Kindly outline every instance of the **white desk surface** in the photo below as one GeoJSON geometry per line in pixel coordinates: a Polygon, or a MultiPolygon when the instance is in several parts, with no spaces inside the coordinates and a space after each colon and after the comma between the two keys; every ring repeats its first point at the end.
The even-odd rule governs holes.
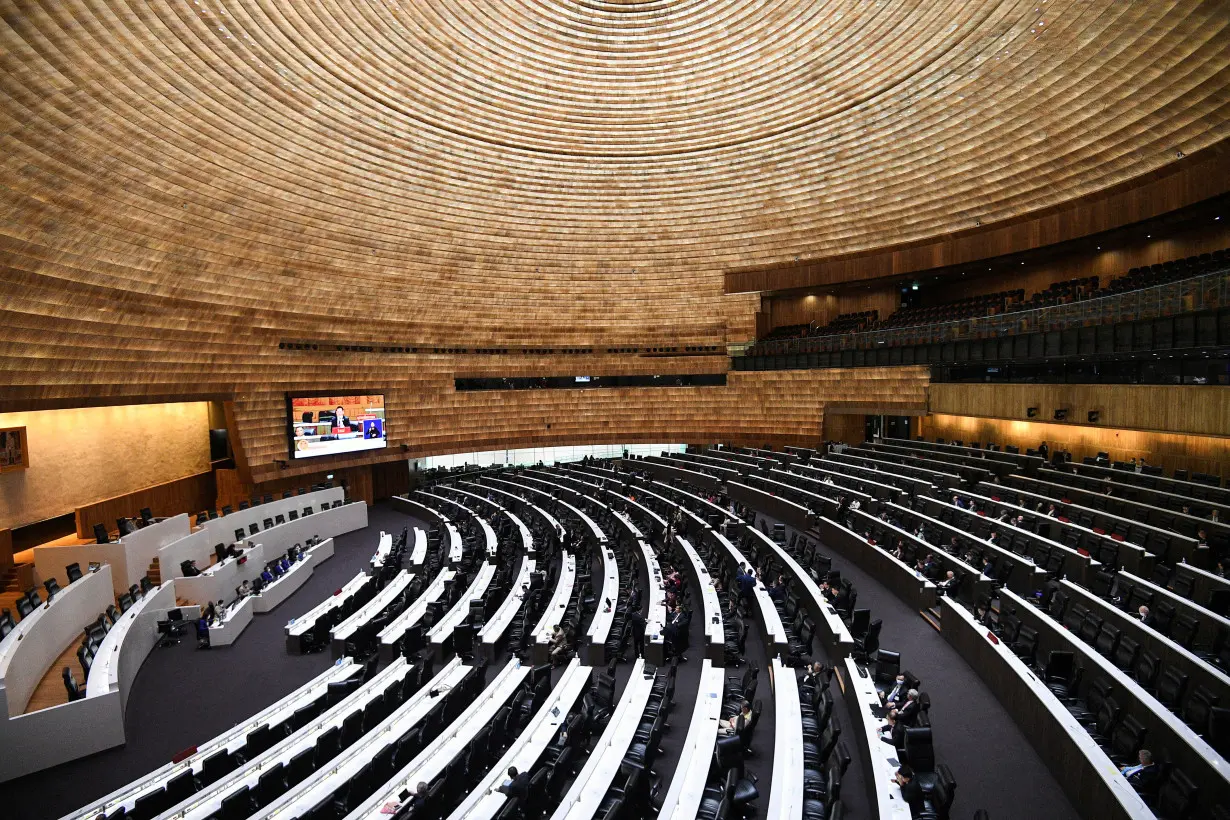
{"type": "Polygon", "coordinates": [[[464,553],[464,544],[459,532],[455,525],[448,521],[445,526],[449,539],[449,563],[457,563],[462,560],[464,553]]]}
{"type": "MultiPolygon", "coordinates": [[[[821,592],[819,587],[804,568],[777,543],[753,526],[747,526],[749,530],[765,544],[790,571],[809,597],[811,597],[822,614],[827,631],[834,636],[839,644],[853,644],[853,638],[841,617],[821,592]]],[[[763,588],[763,579],[757,579],[757,589],[763,588]]]]}
{"type": "Polygon", "coordinates": [[[135,627],[138,617],[148,610],[152,613],[158,609],[175,608],[174,581],[168,581],[146,593],[133,607],[123,613],[118,621],[104,637],[97,650],[87,678],[86,687],[86,697],[94,697],[119,690],[120,659],[122,644],[135,627]]]}
{"type": "MultiPolygon", "coordinates": [[[[485,484],[478,484],[466,482],[471,486],[496,492],[519,500],[534,508],[540,516],[544,518],[559,538],[563,538],[567,529],[548,511],[539,505],[520,496],[508,489],[503,489],[485,484]]],[[[514,488],[523,491],[529,491],[550,498],[549,494],[535,488],[523,486],[500,478],[490,477],[485,480],[492,482],[497,482],[508,488],[514,488]]]]}
{"type": "Polygon", "coordinates": [[[667,620],[665,591],[662,572],[655,553],[646,541],[638,540],[638,546],[645,561],[649,581],[645,633],[646,638],[656,643],[663,642],[662,632],[667,620]]]}
{"type": "Polygon", "coordinates": [[[378,634],[381,644],[391,646],[401,639],[407,630],[423,618],[429,606],[442,596],[447,582],[455,577],[456,571],[445,566],[441,568],[437,575],[420,596],[412,602],[378,634]]]}
{"type": "Polygon", "coordinates": [[[412,794],[418,782],[432,782],[484,727],[492,723],[496,715],[530,673],[530,667],[521,665],[514,657],[497,675],[459,717],[448,726],[408,764],[381,788],[347,816],[347,820],[379,820],[386,815],[384,810],[387,805],[401,805],[398,796],[405,789],[412,794]]]}
{"type": "Polygon", "coordinates": [[[377,548],[370,561],[370,566],[373,571],[378,570],[383,567],[385,561],[392,551],[393,539],[392,534],[381,531],[377,548]]]}
{"type": "Polygon", "coordinates": [[[589,628],[586,634],[595,643],[605,643],[613,621],[615,609],[618,603],[619,584],[618,567],[609,543],[602,543],[597,546],[603,561],[603,581],[598,603],[589,628]]]}
{"type": "Polygon", "coordinates": [[[411,551],[411,564],[416,567],[421,567],[425,560],[427,551],[427,533],[420,527],[413,528],[414,542],[411,551]]]}
{"type": "Polygon", "coordinates": [[[522,542],[523,548],[526,554],[533,555],[534,549],[531,531],[517,514],[493,500],[488,499],[476,493],[454,486],[454,491],[480,500],[494,507],[513,522],[514,526],[518,529],[522,542]]]}
{"type": "Polygon", "coordinates": [[[658,816],[658,820],[693,820],[702,799],[717,739],[724,689],[723,668],[715,667],[707,657],[703,662],[695,707],[675,772],[658,816]]]}
{"type": "Polygon", "coordinates": [[[253,595],[257,612],[268,612],[275,608],[306,582],[309,577],[314,573],[314,562],[309,554],[306,553],[284,573],[262,589],[261,592],[253,595]]]}
{"type": "Polygon", "coordinates": [[[486,546],[486,552],[489,558],[495,556],[498,548],[498,540],[494,531],[485,519],[472,509],[450,497],[437,495],[428,491],[422,491],[424,495],[428,495],[446,501],[470,516],[478,522],[484,534],[486,546]]]}
{"type": "Polygon", "coordinates": [[[644,534],[640,530],[628,516],[621,512],[615,510],[614,515],[617,520],[621,522],[625,528],[633,538],[639,540],[644,538],[644,534]]]}
{"type": "Polygon", "coordinates": [[[706,566],[688,539],[682,536],[676,536],[676,540],[691,562],[702,593],[702,609],[706,639],[710,644],[724,645],[725,638],[720,600],[714,586],[714,582],[706,566]]]}
{"type": "Polygon", "coordinates": [[[783,666],[779,655],[770,662],[775,708],[775,733],[772,776],[767,818],[801,818],[804,798],[803,785],[804,762],[803,755],[803,737],[798,683],[793,668],[783,666]]]}
{"type": "Polygon", "coordinates": [[[878,815],[881,820],[912,820],[909,805],[902,799],[900,787],[893,780],[899,764],[896,760],[896,748],[882,741],[878,730],[883,721],[871,712],[872,708],[879,709],[882,705],[870,674],[865,677],[860,676],[857,665],[851,657],[842,661],[846,685],[842,690],[849,703],[856,704],[862,722],[851,731],[859,738],[871,762],[878,815]]]}
{"type": "Polygon", "coordinates": [[[235,529],[242,528],[247,532],[251,523],[262,524],[265,518],[275,519],[278,514],[288,515],[291,510],[301,513],[304,508],[311,506],[315,512],[319,512],[324,504],[331,506],[335,500],[344,500],[344,489],[339,487],[314,491],[284,499],[276,499],[266,504],[260,504],[245,510],[236,510],[227,515],[205,521],[203,527],[209,532],[211,542],[232,543],[235,529]]]}
{"type": "Polygon", "coordinates": [[[385,748],[395,743],[418,724],[439,701],[428,694],[434,689],[445,692],[459,684],[470,670],[455,657],[396,709],[392,714],[331,762],[327,769],[318,771],[254,815],[251,820],[271,820],[306,816],[316,806],[353,777],[385,748]]]}
{"type": "MultiPolygon", "coordinates": [[[[708,528],[707,522],[683,504],[667,496],[665,496],[637,485],[635,489],[642,494],[654,497],[680,511],[685,515],[691,518],[696,524],[702,528],[708,528]]],[[[655,516],[661,521],[660,516],[655,516]]],[[[662,522],[663,526],[666,526],[665,522],[662,522]]]]}
{"type": "MultiPolygon", "coordinates": [[[[1119,769],[1093,740],[1085,729],[1059,700],[1037,677],[1032,670],[1001,641],[987,640],[988,645],[1015,674],[1028,685],[1034,696],[1050,713],[1053,720],[1063,728],[1093,765],[1095,770],[1121,805],[1128,817],[1138,820],[1156,820],[1156,816],[1120,773],[1119,769]]],[[[969,628],[985,636],[988,630],[976,621],[964,606],[947,599],[952,613],[967,622],[969,628]]],[[[888,744],[875,740],[881,747],[890,748],[888,744]]],[[[902,818],[909,820],[908,809],[902,818]]],[[[852,659],[846,659],[846,664],[852,664],[852,659]]]]}
{"type": "MultiPolygon", "coordinates": [[[[1141,687],[1132,676],[1119,669],[1107,659],[1044,612],[1034,609],[1043,620],[1054,624],[1057,637],[1069,645],[1074,655],[1097,667],[1100,677],[1108,678],[1147,708],[1174,733],[1180,742],[1184,743],[1198,756],[1204,758],[1213,769],[1225,780],[1230,781],[1230,763],[1178,716],[1141,687]]],[[[1032,605],[1011,591],[1004,588],[1001,592],[1001,601],[1009,601],[1014,608],[1021,611],[1032,605]]]]}
{"type": "Polygon", "coordinates": [[[331,632],[331,640],[345,640],[361,627],[375,617],[395,600],[409,585],[414,577],[413,573],[407,570],[400,570],[396,576],[367,603],[338,625],[331,632]]]}
{"type": "Polygon", "coordinates": [[[233,602],[227,605],[221,619],[208,627],[211,646],[223,646],[233,644],[252,621],[255,608],[255,596],[246,596],[237,603],[233,602]]]}
{"type": "Polygon", "coordinates": [[[310,723],[221,779],[164,813],[165,818],[174,816],[177,820],[205,820],[218,811],[224,798],[244,787],[255,788],[263,771],[276,764],[288,765],[294,755],[314,747],[318,738],[332,728],[340,728],[347,717],[356,712],[360,712],[377,697],[381,696],[387,686],[395,680],[403,680],[410,668],[405,658],[399,657],[352,693],[310,723]]]}
{"type": "Polygon", "coordinates": [[[1171,591],[1156,585],[1125,570],[1120,570],[1118,574],[1128,579],[1134,584],[1151,591],[1165,599],[1176,602],[1176,609],[1182,610],[1186,609],[1208,623],[1214,624],[1219,628],[1230,628],[1230,619],[1219,615],[1204,607],[1171,591]]]}
{"type": "Polygon", "coordinates": [[[535,570],[535,559],[523,555],[517,576],[508,595],[489,619],[478,632],[478,636],[484,644],[495,644],[511,624],[521,606],[524,596],[523,588],[530,583],[530,574],[535,570]]]}
{"type": "Polygon", "coordinates": [[[469,587],[457,601],[451,609],[447,611],[440,621],[433,625],[427,634],[431,643],[441,644],[451,635],[453,631],[469,614],[470,602],[481,598],[494,577],[496,566],[491,563],[484,563],[479,568],[469,587]]]}
{"type": "Polygon", "coordinates": [[[131,811],[138,797],[163,786],[172,778],[187,770],[200,771],[203,760],[219,750],[236,751],[245,745],[247,734],[260,727],[278,725],[294,714],[295,710],[324,694],[329,683],[341,681],[363,672],[363,667],[356,665],[351,657],[339,661],[315,678],[255,715],[205,743],[198,745],[196,753],[178,763],[169,763],[105,796],[99,800],[65,816],[61,820],[91,820],[103,813],[110,814],[122,806],[131,811]]]}
{"type": "MultiPolygon", "coordinates": [[[[754,597],[768,638],[771,643],[789,643],[780,616],[761,579],[757,578],[754,589],[754,597]]],[[[715,538],[732,557],[736,564],[743,564],[749,567],[754,567],[733,543],[719,532],[712,531],[715,538]]],[[[754,527],[747,528],[755,532],[754,527]]]]}
{"type": "MultiPolygon", "coordinates": [[[[557,503],[573,512],[590,530],[594,537],[601,543],[606,541],[606,535],[593,519],[581,509],[561,498],[554,498],[557,503]]],[[[529,476],[523,476],[524,480],[535,481],[556,489],[574,493],[578,492],[555,481],[529,476]]],[[[535,472],[530,470],[526,472],[535,472]]]]}
{"type": "MultiPolygon", "coordinates": [[[[613,491],[607,491],[614,495],[618,496],[626,502],[638,508],[647,516],[656,522],[664,532],[670,524],[656,512],[637,501],[621,496],[613,491]]],[[[669,500],[662,499],[670,504],[669,500]]]]}
{"type": "Polygon", "coordinates": [[[564,549],[561,556],[561,570],[557,579],[557,585],[540,620],[533,631],[535,643],[544,644],[550,640],[554,626],[562,624],[575,580],[575,557],[564,549]]]}
{"type": "Polygon", "coordinates": [[[606,727],[576,778],[549,820],[592,820],[620,768],[625,754],[638,727],[653,687],[655,675],[644,675],[645,659],[637,657],[628,681],[606,727]]]}
{"type": "Polygon", "coordinates": [[[0,718],[14,717],[23,714],[38,684],[64,650],[80,639],[83,627],[97,618],[114,599],[112,565],[104,564],[97,573],[85,573],[82,578],[66,586],[49,602],[45,602],[20,621],[0,645],[0,697],[0,718]]]}
{"type": "Polygon", "coordinates": [[[704,507],[711,509],[712,512],[722,515],[724,519],[732,520],[738,520],[736,516],[728,510],[723,508],[719,505],[693,493],[683,489],[676,488],[655,480],[650,482],[651,484],[677,493],[681,495],[689,497],[693,499],[704,507]]]}
{"type": "Polygon", "coordinates": [[[287,624],[285,631],[288,636],[302,635],[309,631],[318,619],[329,611],[339,606],[346,600],[353,595],[369,580],[365,571],[360,571],[357,575],[345,584],[339,593],[330,596],[299,617],[290,619],[287,624]]]}
{"type": "Polygon", "coordinates": [[[497,814],[508,798],[497,790],[506,777],[509,767],[516,766],[519,771],[531,771],[544,750],[559,735],[560,727],[587,686],[592,669],[581,665],[575,657],[566,668],[544,705],[534,715],[528,724],[509,749],[474,789],[449,816],[447,820],[487,820],[497,814]]]}
{"type": "Polygon", "coordinates": [[[1167,636],[1157,631],[1155,627],[1142,623],[1133,615],[1118,609],[1104,600],[1098,598],[1086,589],[1064,578],[1060,583],[1061,588],[1076,603],[1096,601],[1107,606],[1110,610],[1107,620],[1131,621],[1135,627],[1151,635],[1175,654],[1183,657],[1190,666],[1199,668],[1223,686],[1230,689],[1230,674],[1199,657],[1167,636]]]}

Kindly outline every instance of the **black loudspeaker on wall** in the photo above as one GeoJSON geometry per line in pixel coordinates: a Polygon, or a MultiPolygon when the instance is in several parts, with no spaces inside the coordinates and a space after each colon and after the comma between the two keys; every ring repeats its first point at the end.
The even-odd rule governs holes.
{"type": "Polygon", "coordinates": [[[1089,423],[1097,423],[1099,419],[1099,411],[1095,410],[1089,410],[1087,417],[1089,423]]]}
{"type": "Polygon", "coordinates": [[[1027,411],[1027,418],[1036,418],[1038,414],[1038,407],[1028,407],[1026,413],[1027,411]]]}
{"type": "Polygon", "coordinates": [[[1054,410],[1054,420],[1059,421],[1065,421],[1067,417],[1067,410],[1062,408],[1054,410]]]}

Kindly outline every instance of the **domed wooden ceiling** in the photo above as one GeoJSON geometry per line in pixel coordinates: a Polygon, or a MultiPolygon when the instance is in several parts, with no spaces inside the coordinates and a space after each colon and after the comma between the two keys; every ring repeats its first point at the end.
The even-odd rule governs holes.
{"type": "Polygon", "coordinates": [[[486,341],[673,337],[721,341],[722,271],[918,241],[1048,208],[1145,174],[1230,136],[1230,6],[1220,0],[1116,3],[1058,0],[340,0],[0,0],[3,130],[0,273],[24,293],[0,295],[11,312],[39,313],[31,293],[61,284],[82,305],[163,305],[188,317],[206,305],[293,333],[348,318],[406,328],[404,341],[491,337],[486,341]]]}

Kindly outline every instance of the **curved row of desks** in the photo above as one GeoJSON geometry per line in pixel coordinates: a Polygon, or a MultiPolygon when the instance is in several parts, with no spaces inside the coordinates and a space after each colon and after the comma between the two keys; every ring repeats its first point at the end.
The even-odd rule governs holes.
{"type": "Polygon", "coordinates": [[[0,781],[9,780],[126,743],[124,719],[129,693],[140,667],[159,640],[156,625],[176,603],[175,582],[168,581],[150,590],[122,615],[102,640],[84,685],[84,698],[26,713],[31,694],[64,650],[80,640],[84,628],[114,603],[112,566],[106,565],[68,585],[20,622],[0,643],[0,750],[0,781]]]}

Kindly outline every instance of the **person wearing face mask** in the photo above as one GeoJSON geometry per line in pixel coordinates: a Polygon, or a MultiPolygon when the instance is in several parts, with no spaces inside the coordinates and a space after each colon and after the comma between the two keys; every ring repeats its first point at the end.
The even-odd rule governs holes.
{"type": "Polygon", "coordinates": [[[905,702],[909,688],[904,675],[899,673],[896,677],[893,687],[883,693],[883,701],[886,706],[896,707],[905,702]]]}

